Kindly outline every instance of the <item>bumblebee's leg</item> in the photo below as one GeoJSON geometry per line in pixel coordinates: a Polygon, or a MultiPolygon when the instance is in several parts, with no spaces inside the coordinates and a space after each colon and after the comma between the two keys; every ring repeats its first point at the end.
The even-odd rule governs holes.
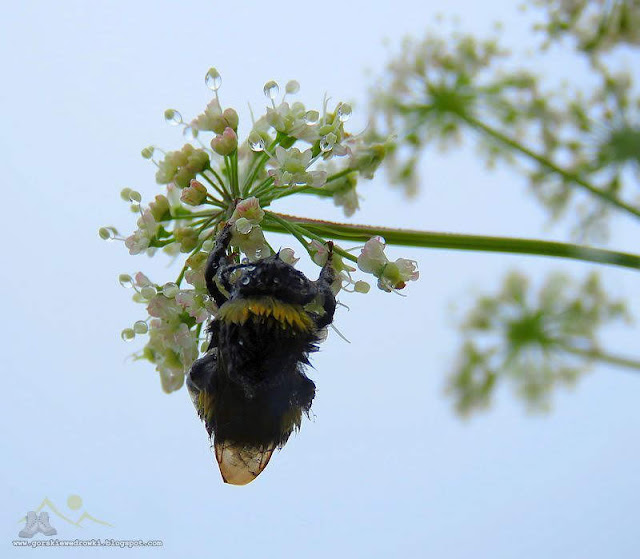
{"type": "Polygon", "coordinates": [[[316,327],[320,329],[332,324],[336,305],[336,301],[332,291],[331,286],[336,277],[335,271],[332,265],[333,247],[333,243],[329,241],[329,254],[326,262],[322,269],[318,279],[315,283],[318,291],[323,297],[323,308],[325,313],[316,319],[316,327]]]}
{"type": "Polygon", "coordinates": [[[228,222],[217,236],[215,245],[208,258],[205,269],[205,279],[208,292],[212,296],[219,308],[227,299],[217,286],[215,280],[216,274],[220,268],[226,266],[226,254],[232,235],[231,226],[228,222]]]}

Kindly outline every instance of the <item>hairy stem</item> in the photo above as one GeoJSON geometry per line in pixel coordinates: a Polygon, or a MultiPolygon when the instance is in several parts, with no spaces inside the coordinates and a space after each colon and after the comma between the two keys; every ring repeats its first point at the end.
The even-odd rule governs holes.
{"type": "MultiPolygon", "coordinates": [[[[362,244],[375,235],[384,237],[387,243],[393,245],[458,250],[522,254],[545,256],[571,259],[640,270],[640,255],[631,254],[595,248],[574,244],[540,240],[447,233],[400,229],[363,225],[345,224],[326,221],[309,219],[273,213],[273,217],[279,217],[290,223],[302,226],[310,233],[325,238],[353,241],[362,244]]],[[[264,226],[264,230],[282,232],[283,227],[272,221],[264,226]]]]}

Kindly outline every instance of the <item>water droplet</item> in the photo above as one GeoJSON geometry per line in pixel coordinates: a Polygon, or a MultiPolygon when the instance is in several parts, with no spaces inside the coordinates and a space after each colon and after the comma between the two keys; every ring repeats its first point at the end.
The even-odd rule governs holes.
{"type": "Polygon", "coordinates": [[[250,281],[251,281],[249,277],[245,276],[244,275],[240,281],[241,284],[247,286],[245,285],[249,285],[250,281]]]}
{"type": "Polygon", "coordinates": [[[203,251],[208,253],[209,252],[213,249],[214,245],[214,242],[210,239],[203,243],[202,248],[203,251]]]}
{"type": "Polygon", "coordinates": [[[133,190],[129,190],[128,194],[128,198],[130,202],[140,203],[141,201],[141,194],[138,192],[133,190]]]}
{"type": "Polygon", "coordinates": [[[303,118],[307,125],[314,125],[318,122],[319,118],[319,112],[314,110],[311,110],[306,112],[303,118]]]}
{"type": "Polygon", "coordinates": [[[248,139],[248,143],[251,150],[255,152],[261,152],[265,150],[265,143],[263,139],[257,134],[253,135],[250,135],[248,139]]]}
{"type": "Polygon", "coordinates": [[[329,142],[326,137],[323,137],[320,142],[319,145],[321,151],[325,153],[331,151],[333,147],[333,143],[329,142]]]}
{"type": "Polygon", "coordinates": [[[273,100],[278,96],[279,92],[279,85],[274,81],[272,80],[267,82],[264,86],[263,90],[266,97],[273,100]]]}
{"type": "Polygon", "coordinates": [[[133,329],[135,334],[146,334],[149,330],[148,326],[146,322],[142,320],[139,320],[134,323],[133,329]]]}
{"type": "Polygon", "coordinates": [[[155,287],[151,286],[144,286],[140,291],[140,293],[144,299],[149,300],[153,298],[157,293],[155,287]]]}
{"type": "Polygon", "coordinates": [[[342,122],[346,122],[350,117],[352,113],[352,109],[349,103],[341,103],[338,107],[337,111],[337,115],[338,119],[342,122]]]}
{"type": "Polygon", "coordinates": [[[122,340],[128,342],[132,341],[135,337],[135,333],[133,329],[129,328],[125,328],[127,329],[122,330],[121,335],[122,340]]]}
{"type": "Polygon", "coordinates": [[[133,287],[133,279],[130,275],[126,274],[120,274],[118,279],[121,286],[125,288],[129,288],[133,287]]]}
{"type": "Polygon", "coordinates": [[[181,124],[183,122],[181,114],[177,110],[173,109],[167,109],[164,113],[164,117],[166,122],[174,126],[181,124]]]}
{"type": "Polygon", "coordinates": [[[198,129],[190,125],[185,125],[184,129],[183,130],[183,135],[187,137],[187,136],[191,139],[197,139],[199,133],[198,129]]]}
{"type": "Polygon", "coordinates": [[[205,78],[205,83],[208,88],[213,91],[217,91],[221,85],[221,77],[219,73],[216,68],[212,67],[206,72],[205,78]]]}
{"type": "Polygon", "coordinates": [[[280,284],[280,279],[276,277],[274,277],[272,281],[274,285],[276,285],[280,284]]]}
{"type": "Polygon", "coordinates": [[[163,295],[168,298],[173,298],[178,294],[179,288],[177,284],[173,282],[169,282],[163,285],[162,291],[163,295]]]}

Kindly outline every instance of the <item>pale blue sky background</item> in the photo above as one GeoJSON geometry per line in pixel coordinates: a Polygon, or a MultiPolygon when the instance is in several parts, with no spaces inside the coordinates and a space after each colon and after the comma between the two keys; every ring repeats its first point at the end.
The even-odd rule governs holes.
{"type": "MultiPolygon", "coordinates": [[[[243,488],[223,486],[203,430],[184,391],[165,396],[151,365],[126,360],[133,348],[120,341],[119,331],[143,315],[117,283],[117,274],[144,269],[167,281],[176,275],[160,261],[130,257],[121,245],[99,241],[96,228],[109,223],[131,231],[135,220],[117,194],[125,185],[140,190],[147,201],[157,192],[152,166],[138,155],[150,142],[169,148],[180,146],[179,133],[163,123],[162,110],[173,106],[190,118],[210,99],[202,77],[212,64],[223,74],[222,103],[238,107],[246,125],[246,101],[260,108],[266,80],[300,80],[302,101],[319,104],[325,90],[336,99],[354,100],[354,123],[362,123],[368,83],[365,68],[379,72],[387,59],[384,37],[396,45],[405,33],[421,35],[439,10],[460,15],[463,29],[485,33],[497,17],[504,20],[511,45],[525,37],[530,21],[509,1],[422,2],[398,0],[378,6],[370,2],[126,2],[20,2],[5,6],[0,27],[2,134],[0,140],[5,198],[2,346],[2,477],[1,555],[14,557],[19,518],[48,496],[65,513],[68,494],[80,494],[89,513],[115,526],[75,528],[51,517],[61,538],[163,539],[165,548],[127,552],[137,556],[336,557],[561,558],[638,557],[640,378],[602,366],[570,392],[559,392],[552,415],[530,417],[506,390],[489,413],[462,423],[441,392],[459,340],[452,323],[451,302],[470,303],[474,293],[493,289],[506,271],[516,267],[539,279],[555,268],[583,277],[592,267],[535,258],[405,249],[389,252],[419,260],[422,278],[402,298],[378,292],[343,299],[352,310],[340,310],[335,323],[352,342],[349,346],[333,334],[314,360],[315,413],[255,483],[243,488]]],[[[564,238],[563,228],[544,230],[545,215],[525,192],[523,181],[503,169],[488,173],[466,149],[453,157],[430,152],[423,163],[424,188],[412,205],[386,186],[383,178],[362,186],[363,208],[355,221],[450,231],[564,238]]],[[[606,269],[603,276],[612,293],[632,299],[637,312],[637,276],[629,271],[606,269]]],[[[331,204],[306,200],[280,208],[309,215],[341,219],[331,204]]],[[[638,328],[620,328],[607,332],[611,348],[629,353],[637,346],[638,328]]],[[[613,228],[616,247],[638,251],[637,230],[622,218],[613,228]]],[[[82,557],[119,553],[113,550],[49,550],[38,553],[82,557]]],[[[563,57],[545,60],[547,70],[567,73],[563,57]]],[[[570,67],[577,80],[583,69],[570,67]]]]}

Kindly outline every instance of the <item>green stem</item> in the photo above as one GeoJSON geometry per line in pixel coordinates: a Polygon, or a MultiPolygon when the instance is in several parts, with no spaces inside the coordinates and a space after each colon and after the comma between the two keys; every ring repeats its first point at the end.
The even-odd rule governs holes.
{"type": "MultiPolygon", "coordinates": [[[[640,255],[595,248],[573,244],[533,239],[526,239],[472,235],[399,229],[375,226],[348,224],[302,218],[280,214],[270,213],[285,220],[289,223],[304,227],[310,233],[328,238],[352,241],[358,243],[363,243],[374,236],[383,236],[387,243],[393,245],[443,249],[505,253],[536,255],[571,259],[640,270],[640,255]]],[[[281,232],[282,228],[274,227],[274,224],[267,224],[266,230],[281,232]]]]}
{"type": "Polygon", "coordinates": [[[233,197],[238,197],[238,193],[235,192],[233,180],[232,173],[231,165],[229,156],[224,156],[224,163],[229,184],[229,190],[233,197]]]}
{"type": "Polygon", "coordinates": [[[266,197],[266,202],[270,204],[272,202],[277,199],[283,198],[295,194],[302,193],[307,194],[311,194],[322,197],[332,197],[334,193],[332,191],[321,188],[305,186],[301,186],[292,188],[284,189],[280,192],[275,194],[276,195],[266,197]]]}
{"type": "MultiPolygon", "coordinates": [[[[285,219],[281,214],[277,214],[273,212],[264,212],[276,225],[276,229],[270,229],[268,226],[263,228],[266,230],[277,231],[282,230],[277,228],[279,224],[286,230],[292,233],[303,245],[310,254],[308,243],[304,240],[304,236],[318,241],[323,244],[326,243],[326,239],[312,231],[305,226],[301,225],[295,221],[298,218],[290,218],[290,216],[285,216],[289,219],[285,219]]],[[[337,246],[333,247],[334,252],[351,261],[356,262],[358,258],[337,246]]]]}
{"type": "Polygon", "coordinates": [[[233,191],[237,193],[237,197],[240,197],[239,183],[238,178],[238,168],[237,149],[230,155],[230,159],[232,176],[233,191]]]}
{"type": "MultiPolygon", "coordinates": [[[[201,233],[213,222],[214,226],[222,217],[222,212],[218,212],[217,214],[213,215],[201,225],[198,231],[199,235],[201,233]]],[[[176,280],[176,284],[180,286],[186,272],[188,265],[185,263],[181,270],[177,279],[176,280]]],[[[191,252],[189,256],[193,255],[200,250],[206,239],[202,239],[197,245],[191,252]]]]}
{"type": "Polygon", "coordinates": [[[350,168],[346,168],[341,171],[331,175],[327,177],[326,183],[328,183],[338,179],[349,174],[353,172],[357,172],[354,169],[350,168]]]}
{"type": "MultiPolygon", "coordinates": [[[[221,189],[214,181],[213,181],[203,172],[201,175],[218,193],[222,196],[223,200],[230,200],[230,197],[223,185],[221,189]]],[[[211,169],[210,170],[218,180],[219,178],[216,172],[211,169]]]]}
{"type": "Polygon", "coordinates": [[[573,183],[579,186],[607,203],[631,214],[640,218],[640,209],[626,203],[610,193],[596,187],[588,181],[577,175],[560,167],[547,158],[535,152],[499,131],[474,118],[463,112],[456,112],[457,116],[471,126],[505,145],[537,162],[538,164],[562,177],[566,181],[573,183]]]}
{"type": "Polygon", "coordinates": [[[592,360],[593,360],[625,368],[640,370],[640,360],[623,357],[607,353],[598,349],[583,349],[562,344],[562,348],[569,353],[592,360]]]}
{"type": "Polygon", "coordinates": [[[290,233],[296,238],[309,254],[311,255],[308,244],[306,240],[303,236],[298,230],[296,226],[286,220],[281,218],[275,214],[271,212],[266,212],[266,216],[268,220],[266,223],[273,221],[277,228],[279,225],[281,228],[290,233]]]}

